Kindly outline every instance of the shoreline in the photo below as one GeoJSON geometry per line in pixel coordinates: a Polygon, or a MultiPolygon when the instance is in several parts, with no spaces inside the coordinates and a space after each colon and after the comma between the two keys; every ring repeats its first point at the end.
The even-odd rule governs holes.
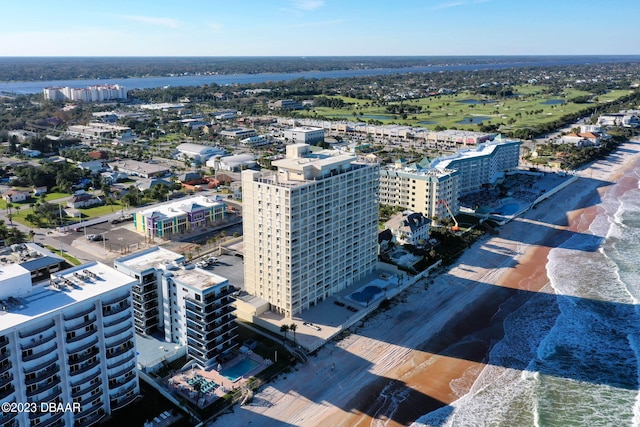
{"type": "Polygon", "coordinates": [[[291,379],[279,378],[256,395],[270,404],[238,408],[233,415],[220,417],[219,422],[241,425],[259,421],[260,425],[347,426],[368,426],[377,421],[391,427],[409,425],[434,410],[453,411],[455,401],[467,394],[485,367],[491,348],[502,339],[504,318],[523,304],[536,292],[553,292],[546,269],[550,251],[565,241],[574,233],[586,232],[596,216],[601,192],[613,186],[627,168],[640,157],[637,142],[630,141],[606,159],[592,164],[579,173],[579,179],[543,203],[538,209],[529,211],[500,228],[498,236],[487,236],[474,243],[447,271],[437,274],[426,292],[419,283],[397,298],[386,311],[379,313],[338,343],[330,343],[296,371],[291,379]],[[335,362],[335,371],[328,367],[335,362]]]}

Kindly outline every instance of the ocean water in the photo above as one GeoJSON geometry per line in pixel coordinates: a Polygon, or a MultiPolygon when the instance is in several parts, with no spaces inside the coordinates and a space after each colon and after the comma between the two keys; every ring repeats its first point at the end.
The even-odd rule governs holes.
{"type": "Polygon", "coordinates": [[[546,267],[550,281],[543,293],[519,296],[510,302],[516,309],[506,317],[504,324],[505,336],[491,350],[489,362],[468,393],[450,405],[422,417],[414,425],[445,426],[640,426],[640,312],[637,305],[640,295],[640,160],[619,179],[617,184],[607,187],[598,204],[596,217],[586,233],[573,233],[564,243],[551,250],[546,267]]]}

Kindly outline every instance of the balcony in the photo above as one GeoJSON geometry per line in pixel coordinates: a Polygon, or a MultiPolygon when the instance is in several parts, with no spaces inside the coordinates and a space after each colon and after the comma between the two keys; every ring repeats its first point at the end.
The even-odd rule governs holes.
{"type": "Polygon", "coordinates": [[[99,409],[92,414],[86,416],[82,419],[76,416],[75,418],[77,427],[87,427],[96,425],[99,421],[107,415],[104,410],[100,407],[99,409]]]}
{"type": "Polygon", "coordinates": [[[119,346],[131,340],[133,340],[134,337],[133,332],[131,332],[124,337],[112,343],[110,341],[109,343],[105,342],[105,345],[108,353],[109,350],[119,346]]]}
{"type": "MultiPolygon", "coordinates": [[[[19,413],[15,412],[2,412],[0,416],[0,425],[7,427],[7,426],[18,425],[10,423],[17,415],[19,413]]],[[[10,403],[16,403],[14,402],[16,401],[12,402],[10,403]]]]}
{"type": "MultiPolygon", "coordinates": [[[[77,348],[73,348],[69,347],[66,352],[71,356],[71,355],[80,353],[90,349],[93,346],[97,345],[99,341],[99,337],[94,337],[94,339],[84,344],[79,345],[77,348]]],[[[96,350],[97,352],[97,347],[96,350]]]]}
{"type": "Polygon", "coordinates": [[[68,361],[69,365],[76,365],[88,360],[92,357],[98,355],[99,351],[97,347],[94,347],[83,353],[79,354],[77,352],[69,355],[68,361]]]}
{"type": "Polygon", "coordinates": [[[80,374],[84,373],[94,368],[99,365],[99,361],[96,357],[96,359],[85,363],[78,366],[79,367],[75,370],[71,370],[70,373],[72,376],[76,376],[80,374]]]}
{"type": "Polygon", "coordinates": [[[2,362],[3,362],[9,358],[10,354],[10,350],[6,350],[4,353],[0,353],[0,371],[2,370],[1,366],[2,362]]]}
{"type": "Polygon", "coordinates": [[[115,389],[119,387],[125,386],[127,384],[136,379],[136,375],[131,375],[121,380],[115,381],[117,380],[110,380],[109,383],[108,387],[110,392],[115,389]]]}
{"type": "Polygon", "coordinates": [[[13,384],[10,385],[4,389],[0,390],[0,399],[4,399],[15,392],[15,388],[13,384]]]}
{"type": "Polygon", "coordinates": [[[74,414],[74,418],[77,419],[91,414],[99,409],[104,406],[104,402],[100,401],[99,402],[90,406],[85,409],[84,408],[79,412],[74,414]]]}
{"type": "Polygon", "coordinates": [[[114,298],[110,300],[106,300],[102,302],[103,308],[103,309],[109,306],[115,305],[119,303],[127,301],[130,295],[128,292],[127,294],[121,295],[114,298]]]}
{"type": "Polygon", "coordinates": [[[121,346],[121,347],[110,353],[107,350],[107,358],[110,359],[123,354],[129,351],[134,348],[134,345],[132,341],[130,341],[125,344],[121,346]]]}
{"type": "MultiPolygon", "coordinates": [[[[79,389],[78,391],[74,392],[71,393],[72,400],[73,399],[74,399],[90,392],[94,390],[102,385],[102,380],[100,380],[93,383],[88,382],[90,383],[87,387],[79,389]]],[[[87,383],[85,380],[83,383],[87,383]]]]}
{"type": "Polygon", "coordinates": [[[45,369],[37,372],[33,377],[29,379],[25,379],[25,384],[28,385],[42,381],[54,375],[59,372],[59,366],[56,362],[45,369]]]}
{"type": "Polygon", "coordinates": [[[158,315],[158,310],[154,308],[154,309],[144,312],[146,311],[134,311],[134,316],[139,319],[144,320],[148,318],[154,317],[158,315]]]}
{"type": "Polygon", "coordinates": [[[146,303],[157,299],[157,294],[154,292],[150,292],[142,295],[136,294],[138,293],[133,293],[133,298],[134,302],[142,303],[146,303]]]}
{"type": "Polygon", "coordinates": [[[8,345],[9,341],[7,337],[3,335],[4,336],[0,336],[0,348],[4,347],[4,346],[8,345]]]}
{"type": "Polygon", "coordinates": [[[26,376],[28,374],[31,373],[36,373],[36,372],[47,368],[58,361],[58,355],[59,354],[55,353],[52,358],[41,363],[33,367],[28,369],[24,368],[24,372],[26,376]]]}
{"type": "Polygon", "coordinates": [[[114,369],[127,363],[135,359],[136,355],[133,353],[123,359],[113,363],[114,364],[107,365],[107,369],[114,369]]]}
{"type": "Polygon", "coordinates": [[[114,318],[115,319],[103,323],[104,328],[108,328],[126,321],[129,320],[130,316],[127,312],[123,316],[114,318]]]}
{"type": "Polygon", "coordinates": [[[9,373],[1,376],[0,377],[0,389],[11,382],[13,379],[13,375],[9,373]]]}
{"type": "MultiPolygon", "coordinates": [[[[111,410],[117,410],[122,408],[133,402],[137,397],[137,396],[138,395],[134,394],[132,395],[124,398],[119,401],[115,399],[111,399],[111,410]]],[[[131,391],[130,389],[129,392],[136,389],[135,388],[135,384],[131,391]]]]}
{"type": "Polygon", "coordinates": [[[117,378],[124,375],[129,372],[134,371],[135,371],[136,367],[135,365],[125,366],[123,368],[112,374],[108,374],[108,378],[111,379],[117,378]]]}
{"type": "Polygon", "coordinates": [[[66,339],[66,342],[70,344],[79,341],[92,335],[96,333],[98,329],[94,328],[87,331],[85,331],[85,332],[66,339]]]}
{"type": "Polygon", "coordinates": [[[103,317],[107,317],[112,316],[125,310],[130,308],[131,306],[131,302],[127,301],[122,304],[117,306],[111,306],[111,305],[103,307],[103,317]]]}
{"type": "Polygon", "coordinates": [[[65,332],[69,332],[76,331],[76,330],[84,328],[92,324],[97,320],[96,316],[94,316],[76,325],[70,326],[65,327],[65,332]]]}
{"type": "Polygon", "coordinates": [[[43,421],[41,421],[36,425],[39,427],[53,427],[59,425],[63,425],[63,423],[57,423],[63,416],[65,413],[61,411],[61,412],[54,413],[51,417],[43,421]]]}
{"type": "Polygon", "coordinates": [[[83,317],[91,313],[95,310],[95,306],[92,306],[78,313],[69,315],[64,315],[63,317],[65,321],[68,321],[82,317],[83,317]]]}
{"type": "Polygon", "coordinates": [[[50,329],[53,329],[55,325],[55,321],[51,321],[38,328],[28,331],[20,332],[19,334],[20,338],[25,338],[32,337],[32,336],[40,334],[50,329]]]}
{"type": "MultiPolygon", "coordinates": [[[[53,380],[44,384],[45,385],[39,384],[37,385],[34,390],[26,392],[27,397],[32,397],[40,394],[46,391],[51,389],[61,383],[60,376],[56,376],[53,380]]],[[[46,400],[41,400],[40,398],[40,401],[48,401],[46,400]]]]}
{"type": "Polygon", "coordinates": [[[85,377],[75,382],[70,382],[70,387],[71,389],[77,386],[81,386],[92,381],[92,380],[101,375],[101,371],[99,370],[98,370],[94,372],[94,373],[87,377],[85,377]]]}
{"type": "Polygon", "coordinates": [[[112,332],[106,333],[104,334],[105,339],[111,338],[122,333],[127,331],[127,330],[131,329],[132,325],[132,324],[129,320],[123,327],[116,330],[112,332]]]}
{"type": "MultiPolygon", "coordinates": [[[[27,401],[30,403],[51,402],[58,399],[55,399],[62,394],[62,388],[59,386],[55,386],[45,397],[27,397],[27,401]]],[[[28,392],[26,396],[29,396],[28,392]]],[[[45,391],[45,389],[41,391],[45,391]]],[[[40,392],[39,391],[36,395],[40,392]]]]}
{"type": "Polygon", "coordinates": [[[28,350],[23,351],[23,355],[22,358],[23,362],[31,361],[32,360],[36,360],[48,354],[53,353],[57,350],[57,343],[54,342],[53,346],[49,346],[51,347],[45,349],[38,352],[34,352],[30,354],[24,354],[24,352],[28,350]]]}
{"type": "Polygon", "coordinates": [[[203,310],[200,302],[194,300],[189,298],[185,298],[185,306],[186,310],[189,310],[196,313],[202,313],[203,310]]]}
{"type": "Polygon", "coordinates": [[[115,394],[109,396],[112,401],[115,400],[120,400],[130,392],[135,390],[137,386],[137,382],[134,382],[129,385],[125,387],[124,385],[131,382],[131,380],[135,379],[135,376],[130,379],[122,384],[122,388],[118,390],[115,394]]]}

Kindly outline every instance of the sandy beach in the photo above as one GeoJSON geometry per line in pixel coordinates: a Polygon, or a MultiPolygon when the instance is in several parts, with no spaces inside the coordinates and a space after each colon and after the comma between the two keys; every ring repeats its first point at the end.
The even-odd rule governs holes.
{"type": "Polygon", "coordinates": [[[566,240],[569,233],[586,231],[595,215],[600,192],[613,183],[636,155],[638,143],[629,142],[608,158],[580,171],[578,180],[534,209],[501,228],[499,236],[486,236],[465,252],[455,264],[431,279],[427,290],[423,283],[415,285],[394,301],[389,309],[367,320],[343,339],[326,345],[305,364],[296,366],[292,372],[279,378],[256,394],[253,402],[219,418],[213,425],[228,426],[402,426],[411,424],[422,415],[440,407],[445,407],[467,393],[484,366],[488,351],[502,336],[503,319],[535,292],[549,292],[546,264],[549,250],[566,240]]]}

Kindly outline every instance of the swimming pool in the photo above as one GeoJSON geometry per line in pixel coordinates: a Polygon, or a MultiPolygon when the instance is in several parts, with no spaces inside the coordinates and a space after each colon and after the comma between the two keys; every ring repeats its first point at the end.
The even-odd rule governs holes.
{"type": "Polygon", "coordinates": [[[351,294],[351,298],[356,301],[361,302],[366,302],[370,301],[374,299],[376,295],[382,293],[382,289],[377,286],[368,286],[359,291],[351,294]]]}
{"type": "Polygon", "coordinates": [[[247,373],[251,371],[259,365],[259,363],[249,358],[245,358],[236,364],[232,366],[221,371],[220,374],[222,375],[231,381],[234,382],[247,373]]]}
{"type": "Polygon", "coordinates": [[[497,213],[500,215],[512,215],[516,213],[520,210],[520,205],[516,203],[510,203],[504,205],[499,208],[497,213]]]}

